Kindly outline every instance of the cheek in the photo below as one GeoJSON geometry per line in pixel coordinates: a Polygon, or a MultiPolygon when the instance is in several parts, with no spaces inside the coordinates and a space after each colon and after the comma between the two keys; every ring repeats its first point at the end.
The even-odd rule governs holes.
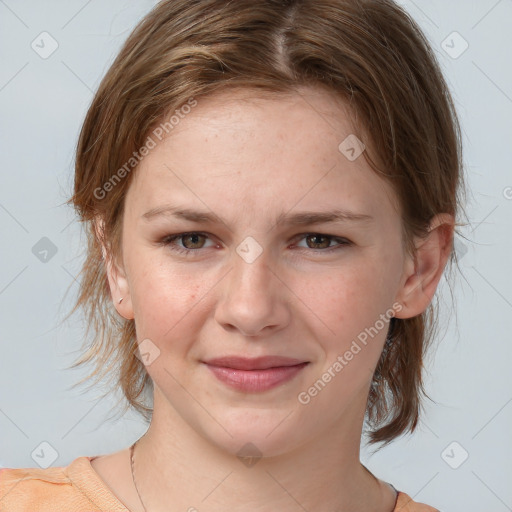
{"type": "MultiPolygon", "coordinates": [[[[366,272],[362,273],[356,269],[332,272],[327,286],[321,287],[312,279],[309,284],[310,293],[306,303],[314,304],[316,308],[311,308],[321,319],[323,323],[315,322],[320,326],[312,332],[324,355],[312,378],[303,391],[311,397],[315,396],[315,408],[330,407],[337,403],[337,415],[343,414],[344,408],[354,396],[365,396],[381,353],[389,326],[389,319],[392,313],[387,299],[390,294],[385,288],[379,289],[379,285],[383,284],[376,267],[366,266],[366,272]]],[[[312,314],[309,318],[315,318],[312,314]]]]}
{"type": "Polygon", "coordinates": [[[164,339],[186,327],[190,329],[195,323],[186,320],[201,314],[201,299],[209,289],[208,280],[203,273],[186,271],[186,273],[153,257],[140,262],[137,266],[133,267],[131,288],[135,319],[138,336],[151,337],[158,339],[164,339]]]}
{"type": "Polygon", "coordinates": [[[317,316],[324,320],[336,336],[346,335],[351,326],[364,326],[368,321],[378,317],[381,309],[386,308],[387,300],[390,295],[383,273],[382,269],[368,261],[347,265],[343,268],[332,269],[322,275],[318,274],[307,277],[302,283],[297,282],[297,287],[300,291],[299,297],[305,297],[304,301],[317,316]]]}
{"type": "Polygon", "coordinates": [[[356,367],[370,377],[382,350],[389,326],[389,320],[393,314],[391,307],[393,302],[394,292],[393,288],[394,276],[391,270],[382,266],[382,262],[377,259],[368,259],[341,269],[331,270],[324,280],[310,277],[301,289],[305,304],[309,306],[308,323],[314,321],[319,327],[315,329],[315,336],[321,344],[326,357],[325,364],[327,369],[340,356],[344,356],[349,363],[343,373],[350,374],[356,367]]]}

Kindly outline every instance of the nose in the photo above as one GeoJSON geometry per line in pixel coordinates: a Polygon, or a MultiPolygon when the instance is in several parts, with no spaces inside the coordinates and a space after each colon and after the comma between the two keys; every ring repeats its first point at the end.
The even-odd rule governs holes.
{"type": "Polygon", "coordinates": [[[264,251],[257,259],[251,262],[247,261],[234,250],[232,258],[231,270],[222,281],[219,298],[216,309],[215,320],[225,329],[231,331],[238,331],[245,336],[254,337],[282,329],[289,323],[290,313],[286,300],[286,292],[288,288],[284,286],[276,271],[271,267],[264,251]]]}

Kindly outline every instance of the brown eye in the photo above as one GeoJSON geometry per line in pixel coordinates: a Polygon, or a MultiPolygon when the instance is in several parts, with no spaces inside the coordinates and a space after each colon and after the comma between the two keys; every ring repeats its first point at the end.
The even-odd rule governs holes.
{"type": "Polygon", "coordinates": [[[204,243],[206,237],[199,233],[191,233],[189,234],[184,234],[179,237],[182,241],[183,246],[187,249],[199,249],[203,247],[204,243]]]}
{"type": "Polygon", "coordinates": [[[160,242],[160,244],[167,247],[172,251],[181,255],[192,256],[198,255],[203,248],[207,249],[212,246],[205,246],[205,242],[211,238],[206,234],[198,232],[188,232],[165,236],[160,242]]]}
{"type": "Polygon", "coordinates": [[[331,237],[328,237],[330,236],[319,234],[314,234],[306,236],[306,239],[309,247],[309,241],[314,246],[309,248],[317,249],[321,249],[330,247],[331,237]]]}
{"type": "Polygon", "coordinates": [[[309,249],[311,254],[311,252],[320,254],[329,253],[343,248],[352,246],[353,244],[350,240],[332,235],[317,233],[307,233],[300,236],[300,243],[305,242],[306,245],[297,245],[298,248],[303,251],[309,249]]]}

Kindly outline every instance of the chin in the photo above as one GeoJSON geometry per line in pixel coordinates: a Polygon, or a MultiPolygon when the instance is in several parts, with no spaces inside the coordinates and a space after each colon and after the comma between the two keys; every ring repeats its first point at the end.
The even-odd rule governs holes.
{"type": "Polygon", "coordinates": [[[261,409],[253,410],[241,410],[231,413],[229,418],[223,418],[217,417],[219,422],[225,429],[219,427],[213,433],[210,428],[203,434],[214,444],[219,448],[231,454],[242,458],[245,457],[257,459],[263,457],[272,457],[282,455],[292,451],[304,442],[302,429],[296,428],[289,412],[280,410],[271,410],[266,416],[261,409]]]}

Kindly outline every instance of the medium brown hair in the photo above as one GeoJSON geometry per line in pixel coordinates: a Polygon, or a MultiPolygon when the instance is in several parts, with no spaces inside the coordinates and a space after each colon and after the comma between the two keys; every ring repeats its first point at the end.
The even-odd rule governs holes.
{"type": "MultiPolygon", "coordinates": [[[[86,379],[108,377],[113,389],[122,389],[126,407],[132,406],[148,420],[152,410],[143,398],[153,383],[138,356],[134,320],[122,319],[113,306],[99,237],[96,233],[99,218],[104,224],[100,236],[114,259],[120,256],[123,203],[138,162],[130,160],[145,146],[154,127],[169,120],[172,113],[181,117],[183,106],[229,87],[250,89],[257,95],[272,97],[297,92],[301,86],[319,87],[348,104],[359,137],[367,146],[363,154],[371,168],[391,183],[400,206],[404,244],[409,254],[414,254],[413,237],[426,235],[431,218],[440,212],[459,216],[463,186],[461,137],[455,107],[435,56],[424,34],[403,8],[389,0],[176,0],[160,2],[134,29],[104,77],[86,115],[77,146],[74,193],[70,199],[86,229],[88,243],[86,259],[82,269],[79,295],[71,314],[83,307],[88,327],[83,352],[73,367],[94,361],[95,369],[86,379]]],[[[425,355],[436,331],[438,312],[433,302],[423,314],[407,319],[392,318],[385,345],[373,377],[367,407],[370,443],[387,442],[417,427],[424,391],[422,376],[425,355]]],[[[457,258],[452,250],[449,265],[457,258]]]]}

